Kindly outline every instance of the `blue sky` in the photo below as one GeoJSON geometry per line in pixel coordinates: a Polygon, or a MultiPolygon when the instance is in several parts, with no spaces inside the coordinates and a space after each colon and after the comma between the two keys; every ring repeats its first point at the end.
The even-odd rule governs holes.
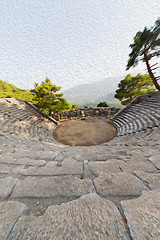
{"type": "Polygon", "coordinates": [[[11,83],[23,88],[32,88],[35,81],[40,83],[48,76],[52,81],[52,83],[63,87],[62,90],[77,85],[97,81],[107,77],[127,75],[129,73],[146,73],[146,66],[142,62],[138,67],[125,72],[129,51],[130,53],[129,44],[133,43],[133,38],[137,31],[142,30],[146,26],[151,27],[160,15],[160,0],[60,0],[1,0],[0,10],[0,79],[11,83]]]}

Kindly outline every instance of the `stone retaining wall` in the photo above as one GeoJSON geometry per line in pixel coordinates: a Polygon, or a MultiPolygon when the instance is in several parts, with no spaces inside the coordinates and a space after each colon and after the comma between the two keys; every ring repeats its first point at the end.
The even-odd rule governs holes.
{"type": "Polygon", "coordinates": [[[66,119],[78,119],[83,117],[86,118],[95,117],[110,118],[120,110],[120,108],[114,107],[90,107],[86,108],[80,108],[74,109],[67,111],[60,111],[54,115],[55,119],[57,120],[56,118],[57,114],[59,115],[59,119],[61,120],[66,119]]]}

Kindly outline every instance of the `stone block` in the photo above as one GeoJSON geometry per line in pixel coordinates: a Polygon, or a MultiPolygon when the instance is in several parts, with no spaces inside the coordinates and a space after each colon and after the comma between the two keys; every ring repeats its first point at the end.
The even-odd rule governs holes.
{"type": "Polygon", "coordinates": [[[23,174],[29,176],[50,176],[67,175],[79,175],[79,177],[82,173],[82,163],[78,162],[75,160],[71,158],[63,161],[58,162],[58,164],[57,165],[53,164],[52,166],[52,168],[50,163],[43,167],[29,167],[29,168],[25,170],[23,174]]]}
{"type": "Polygon", "coordinates": [[[29,210],[24,204],[17,202],[10,201],[6,202],[1,202],[0,205],[0,239],[5,240],[7,240],[14,225],[17,221],[20,216],[24,215],[29,214],[29,210]]]}
{"type": "Polygon", "coordinates": [[[130,159],[130,160],[125,162],[121,162],[119,165],[122,170],[122,171],[127,172],[134,174],[134,171],[138,170],[136,169],[144,171],[151,173],[156,173],[158,172],[156,168],[153,165],[153,164],[146,160],[147,161],[141,161],[138,159],[130,159]]]}
{"type": "Polygon", "coordinates": [[[98,177],[101,172],[116,173],[121,172],[120,168],[118,167],[121,161],[115,160],[108,160],[110,161],[102,162],[90,162],[88,165],[89,172],[90,170],[92,174],[93,173],[96,177],[97,175],[98,177]]]}
{"type": "Polygon", "coordinates": [[[18,179],[16,179],[12,177],[8,177],[0,179],[0,199],[1,201],[6,199],[7,197],[11,192],[16,183],[17,183],[18,179]]]}
{"type": "Polygon", "coordinates": [[[0,174],[9,174],[10,172],[10,168],[8,164],[6,164],[0,163],[0,174]]]}
{"type": "Polygon", "coordinates": [[[12,231],[7,240],[13,240],[22,239],[25,231],[27,230],[27,228],[31,222],[32,221],[37,217],[32,216],[28,215],[30,216],[23,216],[19,218],[12,231]]]}
{"type": "Polygon", "coordinates": [[[156,154],[158,155],[154,155],[151,157],[149,159],[159,171],[160,169],[160,154],[156,154]]]}
{"type": "Polygon", "coordinates": [[[94,240],[107,240],[105,239],[114,240],[116,239],[121,240],[129,240],[128,236],[127,234],[118,209],[109,201],[101,198],[96,194],[92,194],[86,195],[77,200],[72,201],[61,205],[55,205],[48,208],[46,212],[43,216],[39,217],[32,221],[24,234],[22,239],[39,240],[39,239],[43,240],[58,239],[82,240],[80,239],[87,240],[91,239],[94,240]]]}
{"type": "Polygon", "coordinates": [[[135,175],[141,180],[147,184],[151,190],[153,190],[160,189],[160,173],[155,174],[151,173],[147,173],[143,171],[135,171],[135,175]]]}
{"type": "Polygon", "coordinates": [[[143,192],[141,196],[138,198],[121,202],[121,207],[123,211],[125,217],[127,221],[127,223],[132,239],[141,240],[151,239],[158,240],[160,239],[160,191],[158,190],[154,190],[156,191],[151,191],[143,192]]]}
{"type": "Polygon", "coordinates": [[[124,172],[120,173],[112,173],[112,174],[104,172],[106,173],[100,173],[99,177],[94,180],[94,184],[96,189],[96,191],[99,195],[107,198],[112,200],[114,203],[118,204],[118,200],[122,200],[123,199],[137,197],[141,194],[143,190],[148,190],[148,189],[138,178],[134,176],[129,173],[124,172]],[[117,203],[116,201],[117,199],[117,203]]]}
{"type": "Polygon", "coordinates": [[[95,192],[95,189],[91,180],[89,179],[85,179],[81,180],[80,178],[71,176],[67,176],[63,177],[53,177],[43,178],[39,179],[35,177],[28,177],[23,180],[18,182],[14,189],[14,191],[12,195],[12,199],[17,198],[57,198],[55,197],[75,198],[79,197],[85,194],[87,194],[91,192],[95,192]]]}

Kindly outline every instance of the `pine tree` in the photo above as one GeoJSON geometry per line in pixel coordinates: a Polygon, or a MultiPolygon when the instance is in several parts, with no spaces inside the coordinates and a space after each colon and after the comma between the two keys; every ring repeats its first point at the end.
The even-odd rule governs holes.
{"type": "Polygon", "coordinates": [[[116,91],[115,98],[119,99],[120,100],[122,105],[126,105],[127,104],[135,98],[136,96],[143,95],[149,92],[154,91],[156,90],[151,79],[150,79],[149,75],[145,74],[145,75],[138,74],[138,75],[134,77],[129,74],[122,80],[121,80],[119,84],[118,83],[118,88],[116,91]]]}
{"type": "Polygon", "coordinates": [[[42,110],[50,115],[51,115],[52,112],[56,112],[57,111],[70,109],[73,107],[63,98],[63,94],[61,93],[56,93],[62,88],[55,85],[52,85],[50,79],[46,78],[46,79],[40,86],[37,82],[36,84],[35,82],[34,89],[30,90],[33,95],[33,100],[35,105],[41,110],[42,110]]]}
{"type": "Polygon", "coordinates": [[[160,56],[160,17],[155,23],[155,25],[149,29],[146,26],[143,31],[144,32],[137,32],[136,36],[134,38],[134,43],[130,45],[130,47],[132,50],[130,54],[129,53],[129,58],[127,66],[127,70],[131,67],[133,66],[134,68],[139,62],[140,61],[144,61],[146,64],[149,75],[153,82],[153,83],[157,89],[158,90],[160,91],[160,86],[158,82],[159,79],[160,81],[160,76],[158,76],[156,77],[154,71],[160,66],[155,66],[158,64],[157,63],[151,66],[149,61],[154,57],[156,56],[156,57],[160,56]]]}

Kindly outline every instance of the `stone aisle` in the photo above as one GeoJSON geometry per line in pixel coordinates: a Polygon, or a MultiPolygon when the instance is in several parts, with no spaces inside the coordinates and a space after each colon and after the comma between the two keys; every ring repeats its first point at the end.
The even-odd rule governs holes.
{"type": "MultiPolygon", "coordinates": [[[[55,124],[50,122],[39,115],[21,102],[10,100],[10,104],[4,100],[0,102],[0,200],[0,239],[23,240],[77,239],[89,240],[106,239],[114,240],[125,239],[143,240],[150,239],[160,240],[160,124],[153,125],[139,131],[135,131],[129,134],[118,137],[109,142],[98,146],[84,147],[73,147],[60,144],[51,138],[50,132],[55,128],[55,124]],[[28,113],[28,119],[18,120],[24,113],[24,111],[28,113]],[[19,108],[20,115],[15,115],[19,108]],[[10,112],[14,110],[14,115],[10,112]],[[11,128],[14,122],[14,128],[11,128]]],[[[158,115],[158,109],[156,111],[158,115]]]]}

